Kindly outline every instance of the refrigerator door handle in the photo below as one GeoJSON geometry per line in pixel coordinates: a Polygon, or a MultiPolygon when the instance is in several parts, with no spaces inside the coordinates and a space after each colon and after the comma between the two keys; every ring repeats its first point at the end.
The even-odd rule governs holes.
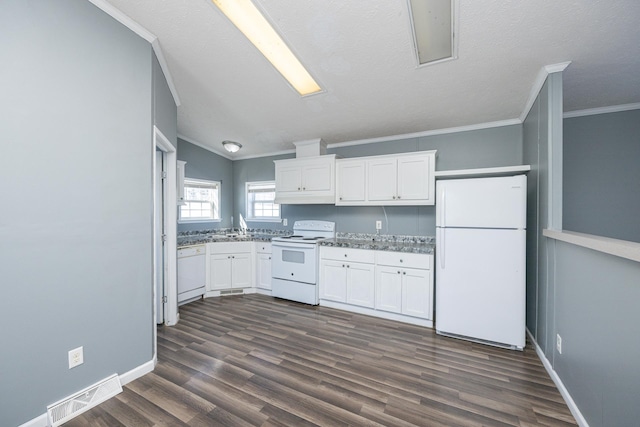
{"type": "Polygon", "coordinates": [[[442,227],[446,227],[446,186],[443,186],[441,196],[441,216],[440,214],[441,220],[439,225],[442,227]]]}
{"type": "Polygon", "coordinates": [[[440,265],[441,269],[445,269],[445,232],[446,230],[442,228],[437,228],[439,235],[440,233],[439,245],[437,245],[437,254],[440,261],[440,265]]]}

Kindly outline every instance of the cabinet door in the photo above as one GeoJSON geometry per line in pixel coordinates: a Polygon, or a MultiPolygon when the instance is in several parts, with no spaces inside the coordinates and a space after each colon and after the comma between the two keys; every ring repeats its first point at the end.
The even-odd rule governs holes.
{"type": "Polygon", "coordinates": [[[251,257],[250,253],[232,254],[232,288],[246,288],[252,286],[252,278],[251,257]]]}
{"type": "Polygon", "coordinates": [[[300,166],[286,165],[280,165],[276,164],[276,175],[275,184],[277,192],[297,192],[302,190],[302,169],[300,166]]]}
{"type": "Polygon", "coordinates": [[[430,170],[430,163],[428,155],[418,156],[420,155],[414,155],[410,156],[398,157],[398,192],[397,197],[401,200],[427,200],[433,196],[430,190],[432,186],[431,183],[433,171],[430,170]]]}
{"type": "Polygon", "coordinates": [[[375,303],[375,308],[379,310],[401,313],[402,309],[402,300],[401,296],[402,288],[402,277],[400,269],[398,268],[382,266],[383,267],[376,267],[376,277],[375,286],[376,290],[375,303]]]}
{"type": "Polygon", "coordinates": [[[397,191],[397,161],[394,157],[390,159],[383,159],[369,160],[367,164],[368,190],[368,201],[380,201],[395,200],[397,191]]]}
{"type": "Polygon", "coordinates": [[[363,160],[356,161],[339,161],[336,166],[337,174],[337,193],[336,204],[344,204],[347,202],[365,202],[365,180],[366,162],[363,160]]]}
{"type": "Polygon", "coordinates": [[[322,159],[322,161],[313,162],[306,165],[302,168],[302,191],[306,192],[309,191],[332,191],[332,185],[333,171],[332,164],[327,162],[322,159]]]}
{"type": "Polygon", "coordinates": [[[340,302],[346,302],[347,284],[347,279],[346,264],[342,262],[326,260],[322,260],[320,266],[321,270],[320,275],[320,298],[340,302]]]}
{"type": "Polygon", "coordinates": [[[427,270],[407,269],[402,269],[402,313],[411,316],[428,319],[432,318],[432,309],[431,296],[432,294],[431,271],[427,270]]]}
{"type": "Polygon", "coordinates": [[[257,267],[257,272],[256,277],[257,281],[256,285],[258,288],[271,290],[271,254],[262,253],[258,254],[257,267]]]}
{"type": "Polygon", "coordinates": [[[372,308],[375,306],[375,281],[374,264],[347,263],[347,288],[346,303],[372,308]]]}
{"type": "Polygon", "coordinates": [[[212,290],[228,289],[232,287],[231,274],[231,265],[232,259],[230,254],[216,254],[210,256],[210,285],[212,290]]]}

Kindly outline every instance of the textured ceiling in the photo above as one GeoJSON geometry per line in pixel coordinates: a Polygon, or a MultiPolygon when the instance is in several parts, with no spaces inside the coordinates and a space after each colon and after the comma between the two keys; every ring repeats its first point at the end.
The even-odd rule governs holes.
{"type": "Polygon", "coordinates": [[[564,73],[564,111],[569,111],[640,102],[640,4],[635,0],[606,1],[510,0],[459,1],[458,60],[416,68],[406,0],[254,0],[326,92],[302,98],[218,10],[207,0],[112,0],[108,1],[158,37],[182,103],[178,110],[178,134],[220,152],[222,139],[236,140],[244,145],[235,158],[294,149],[293,142],[318,138],[334,143],[484,123],[518,118],[523,111],[537,76],[544,65],[573,61],[564,73]]]}

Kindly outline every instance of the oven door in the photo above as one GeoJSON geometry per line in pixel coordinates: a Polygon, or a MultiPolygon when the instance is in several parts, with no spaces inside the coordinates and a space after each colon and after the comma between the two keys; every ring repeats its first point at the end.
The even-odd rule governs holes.
{"type": "Polygon", "coordinates": [[[317,279],[317,267],[316,244],[272,242],[272,277],[277,279],[288,280],[312,284],[315,284],[317,279]]]}

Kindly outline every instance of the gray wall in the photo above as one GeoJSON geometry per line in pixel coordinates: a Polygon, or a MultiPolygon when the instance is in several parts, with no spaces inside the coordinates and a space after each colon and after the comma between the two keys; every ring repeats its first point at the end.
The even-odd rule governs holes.
{"type": "Polygon", "coordinates": [[[620,112],[564,119],[564,229],[631,241],[640,242],[640,169],[638,163],[640,157],[640,110],[620,112]]]}
{"type": "Polygon", "coordinates": [[[177,147],[177,107],[174,100],[161,67],[154,52],[153,55],[152,71],[153,75],[153,108],[154,124],[172,144],[175,147],[177,147]]]}
{"type": "MultiPolygon", "coordinates": [[[[517,125],[425,137],[386,141],[377,143],[340,147],[328,150],[329,154],[335,154],[343,158],[389,154],[437,149],[436,170],[446,170],[518,165],[522,164],[522,127],[517,125]]],[[[382,220],[384,234],[435,235],[435,210],[433,206],[383,207],[337,207],[333,205],[283,205],[281,217],[289,219],[289,227],[283,227],[279,224],[269,223],[250,223],[251,228],[290,228],[295,220],[306,219],[318,219],[336,222],[337,230],[341,232],[354,232],[375,233],[375,220],[382,220]]],[[[268,157],[234,161],[235,215],[246,212],[244,196],[246,181],[273,180],[275,176],[274,159],[294,156],[293,154],[288,156],[268,157]]]]}
{"type": "Polygon", "coordinates": [[[0,358],[0,426],[16,426],[46,412],[46,406],[114,373],[124,373],[153,359],[152,280],[152,100],[152,50],[149,44],[86,1],[5,0],[0,15],[0,57],[4,58],[0,78],[3,83],[0,129],[4,151],[0,159],[0,193],[4,202],[0,215],[2,295],[0,306],[3,318],[0,358]],[[84,364],[69,371],[67,353],[77,346],[84,346],[84,364]]]}
{"type": "MultiPolygon", "coordinates": [[[[629,117],[613,119],[607,115],[561,120],[554,116],[561,98],[561,73],[553,73],[547,80],[523,125],[523,146],[524,162],[533,165],[529,176],[527,264],[527,326],[589,425],[593,427],[636,425],[640,415],[640,409],[637,404],[640,393],[640,374],[637,368],[640,357],[640,315],[635,306],[640,296],[640,264],[635,262],[548,238],[542,235],[542,230],[549,227],[551,214],[559,216],[558,221],[568,230],[577,209],[569,201],[594,190],[594,181],[602,177],[603,172],[628,167],[632,162],[608,151],[618,149],[630,156],[634,153],[631,142],[629,117]],[[558,186],[550,171],[558,172],[558,152],[564,161],[564,181],[558,186]],[[553,205],[559,192],[565,196],[562,210],[553,205]],[[562,337],[562,355],[555,349],[556,333],[562,337]],[[594,177],[577,179],[580,173],[592,173],[594,177]],[[612,140],[621,135],[626,135],[624,144],[612,140]],[[564,139],[557,136],[564,124],[564,139]]],[[[615,186],[618,200],[637,199],[637,186],[615,186]]],[[[630,229],[620,237],[627,240],[633,233],[630,229]]],[[[596,234],[594,229],[583,231],[596,234]]]]}
{"type": "Polygon", "coordinates": [[[177,232],[218,228],[227,228],[232,226],[231,221],[231,216],[234,215],[233,210],[234,192],[233,163],[232,161],[200,147],[178,138],[177,159],[187,162],[185,168],[185,177],[190,178],[217,181],[221,181],[221,221],[217,222],[178,223],[177,232]]]}
{"type": "Polygon", "coordinates": [[[561,336],[563,353],[554,357],[554,368],[591,427],[637,426],[640,419],[640,371],[637,366],[640,359],[640,313],[636,304],[640,299],[640,263],[560,242],[556,242],[556,330],[561,336]]]}

